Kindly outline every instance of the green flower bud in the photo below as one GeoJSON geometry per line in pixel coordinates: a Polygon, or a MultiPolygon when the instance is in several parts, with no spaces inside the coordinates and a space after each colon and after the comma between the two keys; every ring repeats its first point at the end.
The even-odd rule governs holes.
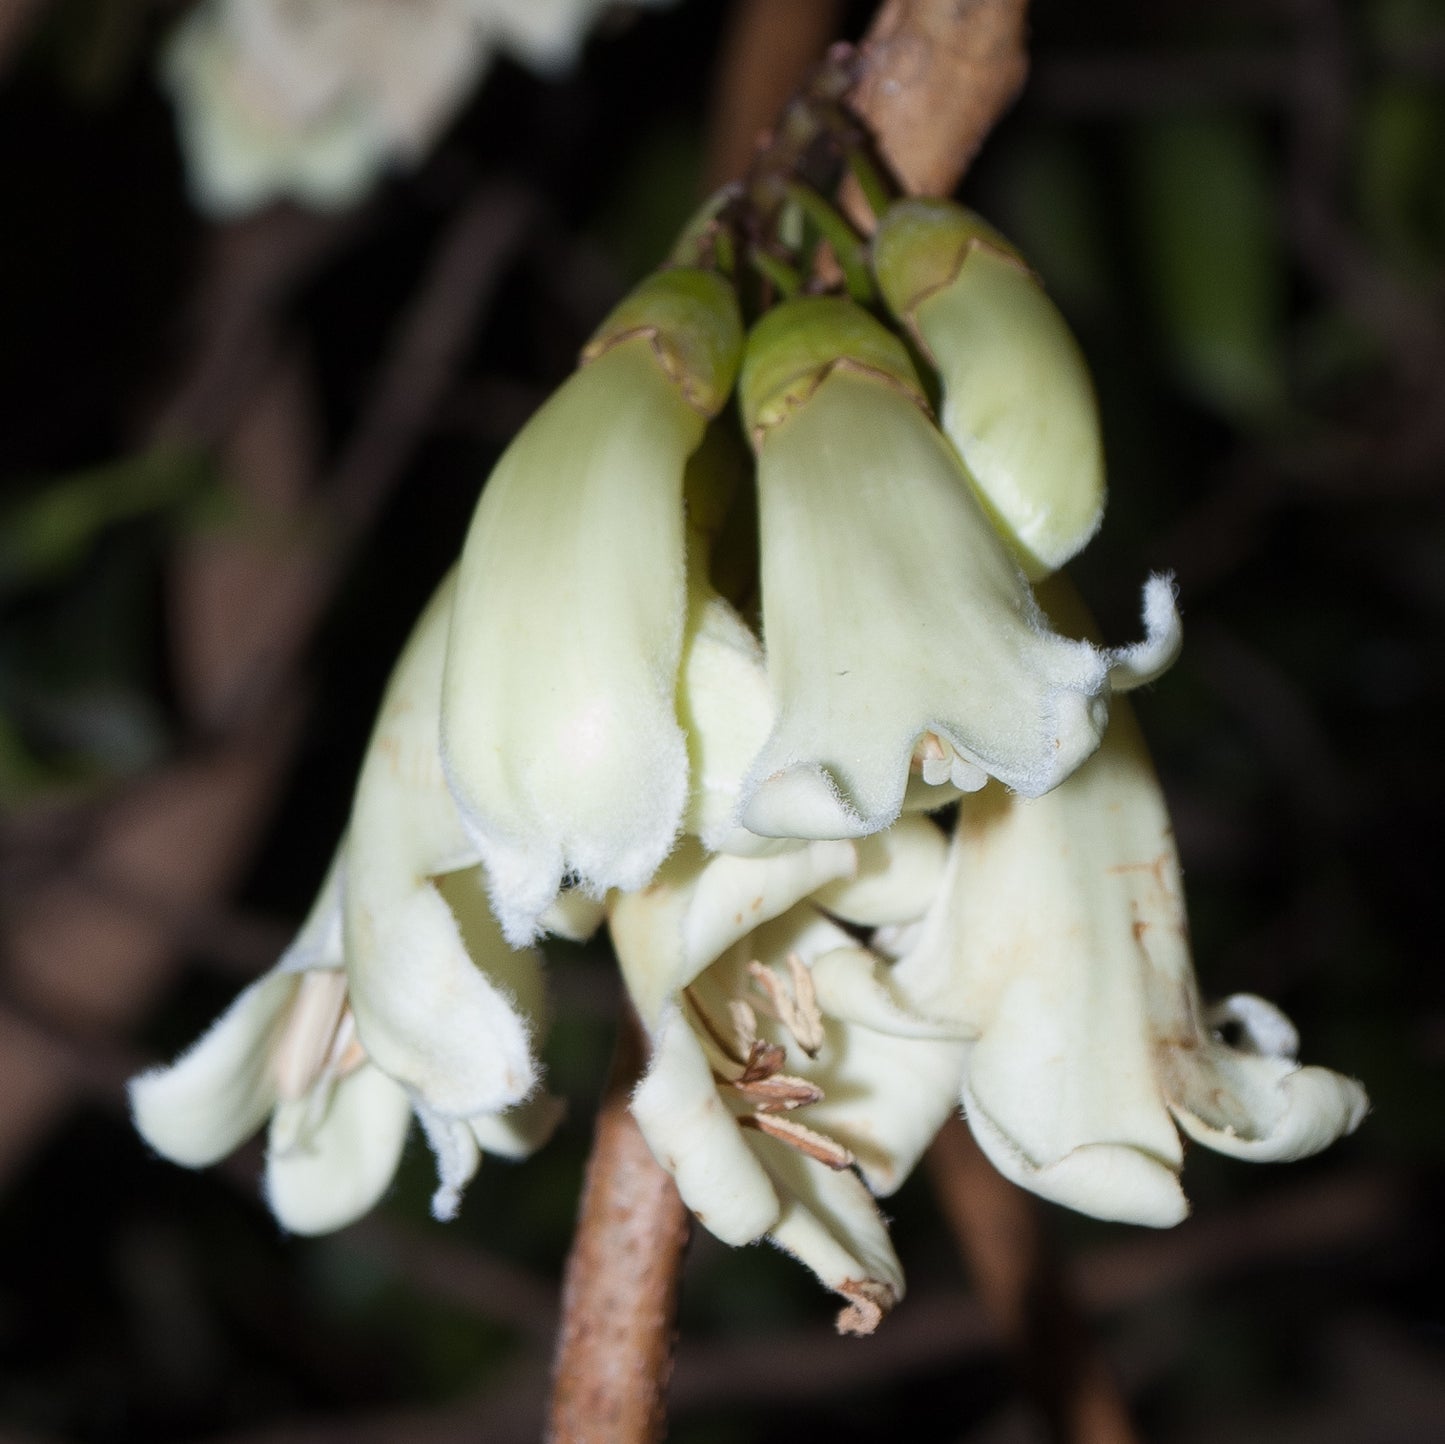
{"type": "Polygon", "coordinates": [[[735,382],[743,346],[742,322],[731,283],[716,273],[693,268],[675,268],[655,273],[644,280],[611,312],[582,352],[582,365],[587,365],[620,343],[643,335],[650,340],[659,365],[694,408],[709,418],[721,411],[735,382]]]}
{"type": "Polygon", "coordinates": [[[758,436],[783,419],[812,394],[837,367],[872,374],[904,393],[926,412],[927,406],[922,387],[905,347],[898,338],[855,303],[839,298],[807,298],[788,302],[767,313],[750,332],[738,389],[744,424],[756,447],[758,436]]]}
{"type": "Polygon", "coordinates": [[[947,201],[911,200],[895,204],[883,217],[874,239],[874,269],[887,303],[938,369],[943,389],[941,425],[966,462],[985,506],[1031,580],[1047,576],[1079,551],[1098,529],[1104,504],[1104,467],[1096,404],[1085,361],[1066,323],[1017,252],[976,215],[947,201]]]}

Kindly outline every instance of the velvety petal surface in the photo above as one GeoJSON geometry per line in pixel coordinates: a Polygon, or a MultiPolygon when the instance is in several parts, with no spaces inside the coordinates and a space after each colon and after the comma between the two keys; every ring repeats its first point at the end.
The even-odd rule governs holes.
{"type": "Polygon", "coordinates": [[[594,892],[643,886],[673,845],[687,796],[687,752],[675,705],[686,606],[682,486],[685,464],[702,437],[704,422],[663,368],[647,336],[616,345],[567,380],[514,440],[487,483],[464,548],[446,676],[442,739],[448,776],[489,872],[495,905],[509,938],[526,943],[569,872],[594,892]]]}

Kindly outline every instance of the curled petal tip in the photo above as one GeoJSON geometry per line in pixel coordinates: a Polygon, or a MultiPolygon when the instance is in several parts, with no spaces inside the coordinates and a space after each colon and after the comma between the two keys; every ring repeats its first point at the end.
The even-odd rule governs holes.
{"type": "Polygon", "coordinates": [[[1100,1219],[1160,1228],[1172,1227],[1188,1217],[1189,1207],[1173,1167],[1143,1150],[1124,1143],[1095,1142],[1083,1144],[1053,1161],[1041,1164],[1029,1159],[1009,1136],[964,1091],[967,1120],[982,1151],[1003,1175],[1019,1186],[1066,1207],[1100,1219]]]}
{"type": "Polygon", "coordinates": [[[1109,681],[1114,692],[1125,692],[1154,681],[1172,666],[1182,648],[1182,626],[1177,604],[1177,589],[1171,574],[1155,574],[1146,581],[1143,593],[1143,620],[1145,635],[1142,641],[1109,651],[1109,681]]]}

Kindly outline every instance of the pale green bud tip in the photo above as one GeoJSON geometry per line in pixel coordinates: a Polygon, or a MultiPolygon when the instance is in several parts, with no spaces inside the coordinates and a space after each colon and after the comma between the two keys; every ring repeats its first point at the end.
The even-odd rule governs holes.
{"type": "Polygon", "coordinates": [[[641,336],[648,338],[660,365],[695,409],[710,418],[722,409],[736,379],[743,346],[742,320],[733,286],[718,273],[692,268],[673,268],[650,275],[611,312],[581,354],[584,366],[621,342],[641,336]]]}
{"type": "Polygon", "coordinates": [[[739,390],[744,424],[755,444],[763,434],[805,401],[837,366],[874,375],[905,393],[921,407],[928,406],[917,373],[901,341],[857,304],[841,298],[805,298],[784,303],[765,315],[751,331],[744,357],[739,390]]]}
{"type": "Polygon", "coordinates": [[[979,247],[998,252],[1027,270],[1026,264],[1014,247],[979,215],[949,201],[932,199],[907,199],[893,204],[882,217],[872,241],[874,274],[890,309],[899,317],[907,317],[927,296],[952,283],[971,252],[979,247]]]}

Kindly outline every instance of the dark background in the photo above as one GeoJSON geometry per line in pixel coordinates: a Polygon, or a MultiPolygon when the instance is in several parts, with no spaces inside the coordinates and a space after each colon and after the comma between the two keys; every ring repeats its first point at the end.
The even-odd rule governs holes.
{"type": "MultiPolygon", "coordinates": [[[[172,1055],[273,959],[309,902],[341,824],[374,704],[399,642],[456,548],[487,469],[621,289],[657,258],[695,201],[725,5],[707,0],[605,24],[572,77],[550,84],[502,62],[429,159],[344,218],[276,211],[222,232],[192,211],[153,57],[179,6],[138,0],[54,0],[0,59],[0,861],[8,949],[0,995],[0,1434],[4,1441],[534,1438],[555,1299],[618,991],[603,956],[559,947],[549,1077],[572,1105],[559,1138],[526,1165],[487,1162],[454,1225],[429,1221],[430,1158],[414,1138],[397,1185],[373,1219],[329,1239],[284,1239],[256,1197],[259,1147],[202,1176],[151,1158],[128,1126],[120,1085],[132,1070],[172,1055]],[[99,843],[172,782],[199,799],[118,863],[99,843]],[[178,905],[146,870],[180,826],[210,883],[178,905]],[[117,972],[132,925],[165,942],[117,972]]],[[[1164,1236],[1047,1214],[1147,1438],[1174,1441],[1434,1441],[1445,1417],[1440,1230],[1445,993],[1439,964],[1445,599],[1445,5],[1413,0],[1060,3],[1034,7],[1032,81],[962,191],[1024,249],[1077,329],[1098,381],[1110,465],[1111,509],[1076,574],[1113,636],[1127,636],[1145,570],[1175,569],[1186,620],[1185,657],[1139,704],[1178,823],[1203,988],[1272,997],[1301,1027],[1306,1058],[1365,1079],[1375,1110],[1355,1139],[1285,1170],[1191,1154],[1185,1176],[1196,1217],[1164,1236]]],[[[672,1439],[701,1444],[811,1439],[1028,1440],[1040,1429],[988,1334],[921,1175],[888,1205],[914,1293],[871,1342],[830,1338],[831,1303],[802,1268],[763,1247],[733,1253],[699,1236],[688,1260],[672,1439]]]]}

